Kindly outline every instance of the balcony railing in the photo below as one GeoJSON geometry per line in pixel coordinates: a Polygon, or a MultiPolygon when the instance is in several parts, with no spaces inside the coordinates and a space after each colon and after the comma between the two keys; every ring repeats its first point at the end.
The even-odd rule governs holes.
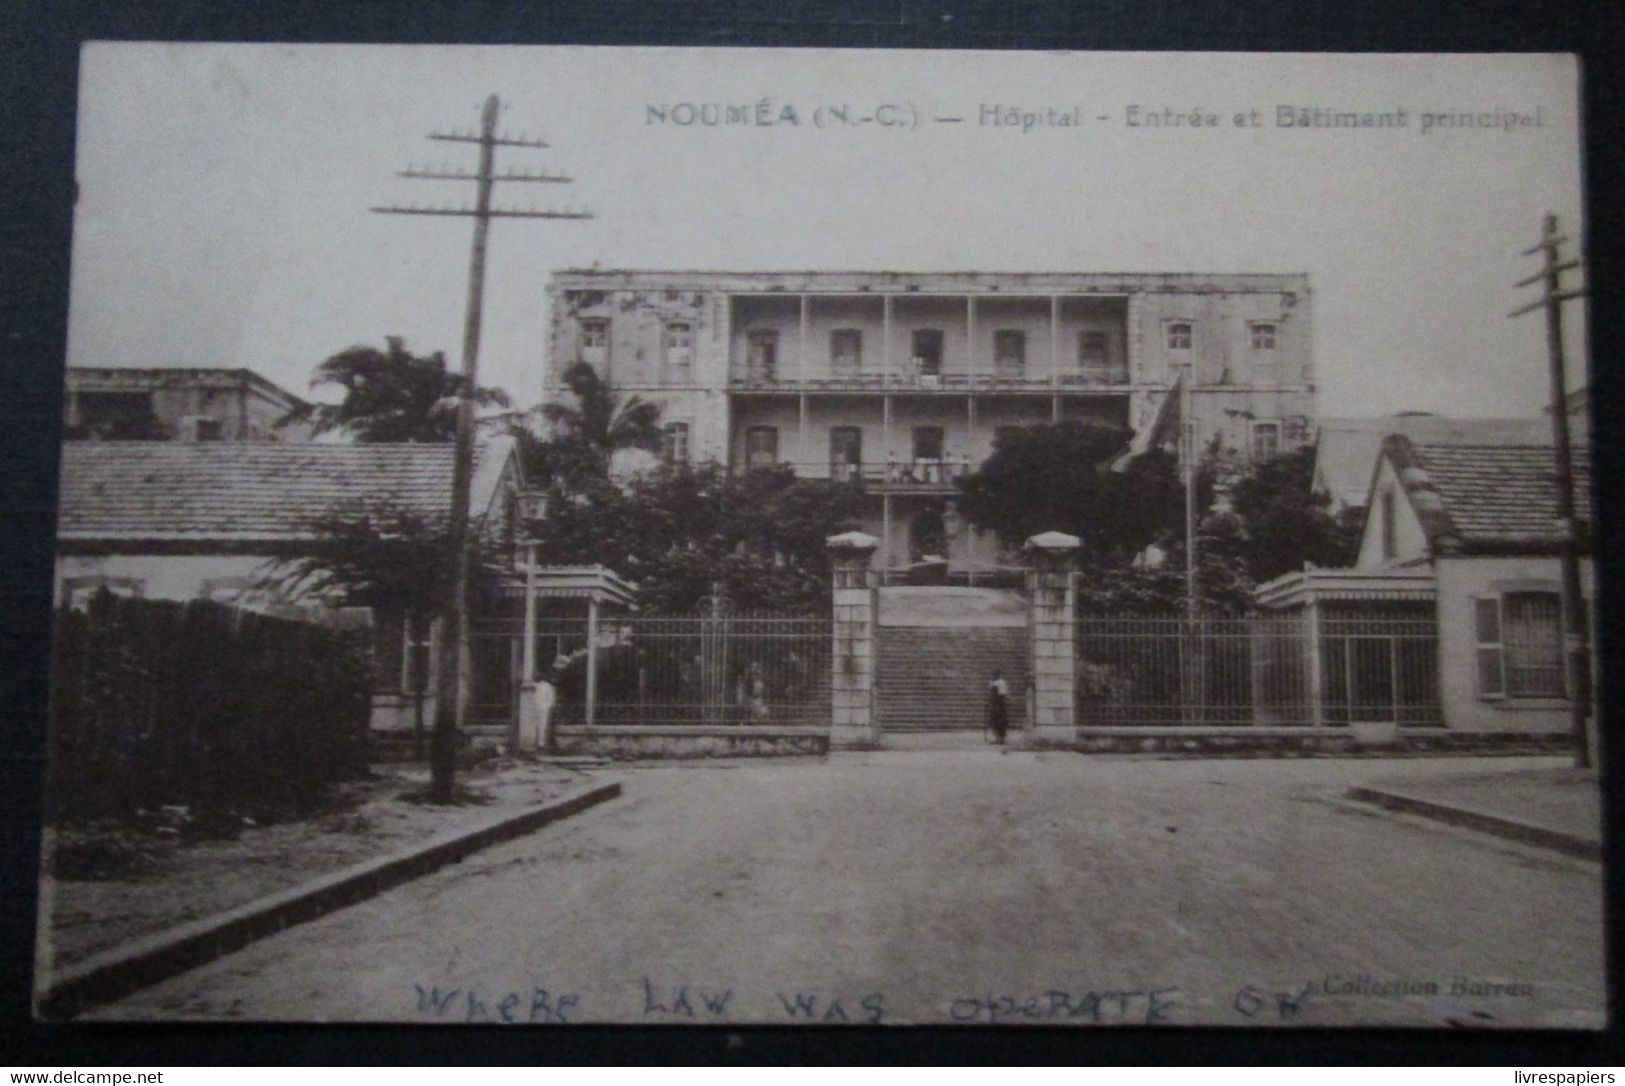
{"type": "Polygon", "coordinates": [[[956,481],[974,470],[975,466],[967,459],[946,457],[857,463],[759,461],[742,464],[743,469],[765,466],[791,466],[798,477],[859,484],[876,492],[905,493],[951,493],[957,490],[956,481]]]}
{"type": "Polygon", "coordinates": [[[730,375],[730,387],[743,390],[805,392],[829,391],[922,392],[1024,391],[1043,392],[1058,388],[1070,390],[1128,384],[1127,366],[1089,366],[1060,371],[1056,374],[1030,369],[1021,374],[965,373],[916,374],[911,372],[861,372],[840,374],[822,370],[800,375],[792,368],[784,371],[736,370],[730,375]]]}

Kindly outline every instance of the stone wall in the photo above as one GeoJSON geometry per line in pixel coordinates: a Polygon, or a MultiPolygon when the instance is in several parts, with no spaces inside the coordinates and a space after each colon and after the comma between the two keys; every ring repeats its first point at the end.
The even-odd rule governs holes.
{"type": "Polygon", "coordinates": [[[562,755],[595,756],[621,760],[679,758],[813,756],[826,754],[830,737],[821,729],[743,728],[676,728],[618,726],[614,727],[567,727],[558,729],[553,741],[553,752],[562,755]]]}

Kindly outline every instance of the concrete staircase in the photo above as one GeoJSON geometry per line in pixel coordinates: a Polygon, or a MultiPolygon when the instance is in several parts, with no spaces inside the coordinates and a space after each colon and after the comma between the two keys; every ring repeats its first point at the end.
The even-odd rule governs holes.
{"type": "Polygon", "coordinates": [[[881,731],[980,729],[984,726],[988,701],[988,685],[995,670],[1002,671],[1009,688],[1008,706],[1012,730],[1024,725],[1028,662],[1027,630],[1023,627],[1008,626],[975,628],[883,626],[878,631],[877,658],[877,700],[881,731]]]}

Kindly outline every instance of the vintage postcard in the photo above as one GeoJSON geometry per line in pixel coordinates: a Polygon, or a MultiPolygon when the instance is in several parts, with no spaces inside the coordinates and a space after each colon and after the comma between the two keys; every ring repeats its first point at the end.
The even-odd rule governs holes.
{"type": "Polygon", "coordinates": [[[36,1009],[48,1019],[564,1024],[1167,1025],[1601,1028],[1606,1025],[1578,62],[1561,55],[1286,55],[90,43],[82,55],[36,1009]]]}

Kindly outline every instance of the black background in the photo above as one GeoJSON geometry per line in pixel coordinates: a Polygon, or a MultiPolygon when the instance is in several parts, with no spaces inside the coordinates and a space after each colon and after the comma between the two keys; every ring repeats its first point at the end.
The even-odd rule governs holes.
{"type": "MultiPolygon", "coordinates": [[[[886,48],[1333,51],[1378,52],[1576,52],[1582,57],[1595,453],[1601,570],[1601,646],[1605,746],[1625,704],[1625,668],[1611,666],[1622,638],[1621,479],[1619,396],[1622,187],[1621,54],[1625,49],[1625,5],[1616,0],[1539,2],[1505,0],[1313,0],[1301,3],[1224,0],[1092,0],[1070,3],[1023,0],[725,0],[704,5],[655,0],[577,0],[567,3],[480,0],[221,2],[198,0],[11,0],[0,5],[0,278],[0,925],[0,1064],[45,1068],[211,1064],[671,1062],[1416,1063],[1480,1063],[1550,1066],[1621,1062],[1620,1034],[1483,1031],[953,1028],[861,1029],[559,1028],[37,1024],[30,1012],[54,513],[66,320],[78,47],[85,40],[651,44],[886,48]]],[[[1619,919],[1625,868],[1613,833],[1608,834],[1609,977],[1622,977],[1619,919]]],[[[1621,826],[1620,761],[1616,757],[1603,782],[1609,828],[1621,826]]],[[[1534,240],[1539,223],[1506,223],[1510,241],[1534,240]]],[[[1610,1021],[1618,1021],[1618,987],[1610,992],[1610,1021]]]]}

